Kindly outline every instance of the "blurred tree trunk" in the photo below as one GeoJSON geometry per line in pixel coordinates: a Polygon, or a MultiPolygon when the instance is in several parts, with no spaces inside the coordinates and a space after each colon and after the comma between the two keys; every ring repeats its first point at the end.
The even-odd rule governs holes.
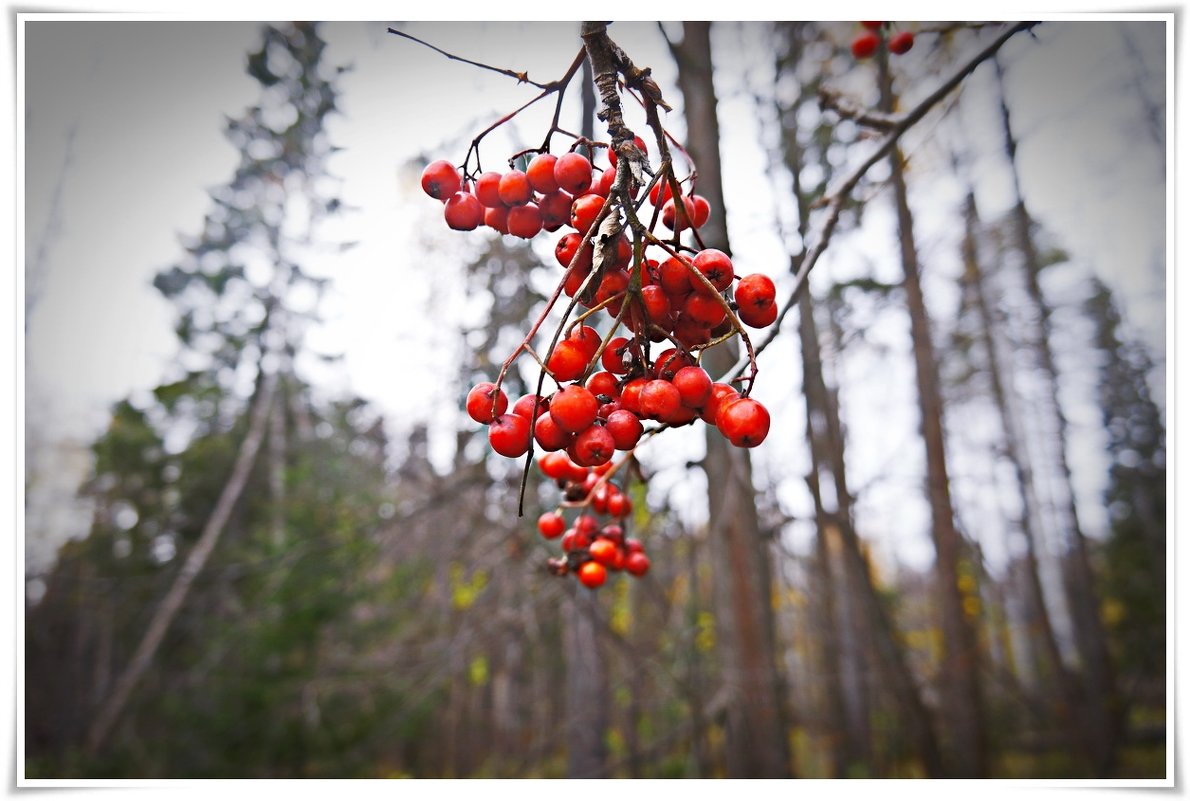
{"type": "MultiPolygon", "coordinates": [[[[726,741],[727,774],[732,777],[786,777],[792,774],[782,684],[777,666],[768,544],[761,536],[747,451],[731,446],[717,431],[708,428],[705,467],[709,490],[709,534],[715,586],[716,641],[728,695],[726,741]]],[[[710,22],[686,22],[681,42],[670,43],[684,100],[688,134],[687,149],[698,170],[698,192],[708,199],[713,213],[701,232],[705,245],[730,253],[722,188],[718,122],[710,49],[710,22]]],[[[702,363],[712,376],[722,375],[735,364],[737,349],[724,345],[707,351],[702,363]]]]}
{"type": "MultiPolygon", "coordinates": [[[[572,778],[597,778],[606,776],[607,752],[604,737],[608,724],[608,706],[591,699],[607,697],[599,690],[606,685],[605,668],[596,631],[597,595],[575,582],[575,587],[566,604],[563,644],[565,655],[567,714],[566,737],[568,765],[568,775],[572,778]]],[[[597,105],[591,62],[585,59],[582,66],[582,115],[581,134],[589,139],[594,139],[594,123],[597,105]]]]}
{"type": "MultiPolygon", "coordinates": [[[[927,493],[931,511],[933,540],[936,552],[937,598],[943,638],[943,659],[941,667],[942,705],[948,721],[945,756],[949,776],[975,778],[989,775],[979,674],[979,658],[976,634],[964,608],[963,595],[958,580],[964,545],[955,524],[946,457],[942,398],[930,321],[922,292],[912,213],[909,207],[901,148],[895,146],[889,156],[890,176],[898,225],[906,301],[908,308],[921,416],[920,423],[926,451],[927,493]]],[[[887,114],[893,112],[894,98],[886,51],[883,47],[878,54],[880,85],[880,109],[887,114]]]]}
{"type": "Polygon", "coordinates": [[[1094,739],[1094,763],[1099,775],[1109,775],[1114,765],[1122,725],[1119,696],[1100,612],[1100,604],[1090,563],[1086,541],[1079,519],[1070,468],[1065,449],[1068,441],[1068,423],[1058,398],[1059,376],[1049,341],[1051,332],[1051,311],[1040,285],[1040,272],[1044,268],[1033,235],[1034,224],[1023,197],[1017,160],[1017,146],[1005,95],[1002,65],[994,57],[1005,151],[1011,170],[1015,203],[1012,211],[1017,246],[1021,254],[1026,288],[1036,310],[1038,325],[1034,347],[1043,374],[1049,386],[1046,412],[1056,430],[1052,449],[1056,457],[1060,497],[1057,511],[1062,516],[1068,548],[1064,573],[1077,649],[1084,679],[1085,706],[1090,723],[1089,732],[1094,739]]]}
{"type": "Polygon", "coordinates": [[[962,252],[964,267],[964,284],[970,291],[978,314],[993,400],[1001,420],[1005,453],[1012,464],[1022,506],[1019,523],[1026,547],[1024,569],[1028,631],[1040,641],[1040,651],[1045,655],[1039,676],[1043,697],[1056,708],[1058,722],[1064,730],[1071,751],[1090,756],[1090,721],[1083,721],[1083,706],[1075,683],[1064,662],[1046,603],[1040,576],[1034,523],[1038,518],[1037,501],[1029,455],[1023,447],[1023,434],[1016,410],[1004,385],[1005,374],[1000,354],[997,327],[985,290],[978,246],[979,216],[973,191],[969,190],[965,201],[962,252]]]}

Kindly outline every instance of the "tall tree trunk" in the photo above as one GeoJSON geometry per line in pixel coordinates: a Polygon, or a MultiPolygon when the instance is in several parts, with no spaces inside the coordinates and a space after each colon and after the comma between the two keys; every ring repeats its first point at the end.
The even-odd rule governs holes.
{"type": "Polygon", "coordinates": [[[1072,475],[1065,449],[1068,441],[1068,423],[1058,398],[1059,375],[1050,345],[1051,311],[1040,285],[1041,262],[1033,235],[1033,221],[1023,198],[1016,156],[1017,148],[1004,90],[1003,70],[998,59],[994,58],[1006,155],[1011,168],[1015,204],[1012,212],[1017,246],[1022,256],[1025,284],[1038,316],[1038,330],[1034,345],[1040,366],[1049,386],[1048,411],[1056,428],[1056,440],[1053,444],[1056,456],[1060,497],[1058,504],[1070,548],[1064,574],[1078,653],[1084,678],[1085,706],[1091,722],[1090,731],[1095,740],[1095,768],[1100,775],[1110,775],[1114,765],[1122,726],[1120,698],[1110,657],[1086,541],[1080,522],[1073,488],[1072,475]]]}
{"type": "MultiPolygon", "coordinates": [[[[966,613],[959,584],[959,564],[963,556],[963,545],[955,524],[946,457],[942,399],[930,322],[921,287],[918,258],[900,148],[894,146],[888,158],[895,205],[921,415],[920,425],[926,452],[927,489],[932,521],[932,535],[936,553],[937,601],[941,621],[943,644],[941,672],[942,699],[947,719],[947,773],[957,777],[984,777],[989,773],[984,727],[976,633],[966,613]]],[[[886,51],[883,47],[878,54],[880,85],[880,109],[887,114],[893,111],[894,98],[886,51]]]]}
{"type": "Polygon", "coordinates": [[[247,482],[264,438],[277,380],[276,372],[265,372],[260,381],[250,416],[249,425],[231,473],[199,538],[155,612],[137,649],[109,695],[97,712],[89,728],[85,746],[88,753],[93,755],[102,751],[110,732],[126,705],[133,691],[152,661],[160,645],[187,596],[191,587],[220,538],[233,509],[247,482]]]}
{"type": "Polygon", "coordinates": [[[1024,573],[1030,634],[1036,631],[1047,668],[1039,677],[1046,698],[1053,699],[1059,721],[1065,732],[1071,749],[1092,758],[1090,721],[1083,721],[1083,704],[1075,683],[1064,662],[1046,603],[1039,571],[1034,523],[1038,519],[1036,495],[1029,456],[1023,447],[1023,436],[1018,416],[1004,385],[1004,373],[996,334],[997,322],[993,317],[984,286],[977,239],[979,226],[978,212],[974,195],[969,190],[965,204],[965,222],[962,249],[966,282],[972,293],[979,316],[992,396],[1001,420],[1006,453],[1013,467],[1022,507],[1019,523],[1026,547],[1024,573]]]}
{"type": "MultiPolygon", "coordinates": [[[[712,562],[715,567],[716,638],[728,697],[726,739],[727,775],[734,777],[787,777],[791,772],[783,689],[777,665],[768,545],[761,536],[748,453],[730,445],[718,432],[708,429],[705,465],[709,489],[709,531],[712,562]]],[[[684,98],[688,134],[687,149],[698,169],[698,192],[708,199],[713,213],[701,232],[705,245],[730,253],[723,198],[716,97],[714,92],[710,45],[710,22],[685,22],[682,41],[669,46],[679,68],[678,82],[684,98]]],[[[714,376],[722,375],[736,363],[736,348],[721,345],[707,352],[702,365],[714,376]]]]}

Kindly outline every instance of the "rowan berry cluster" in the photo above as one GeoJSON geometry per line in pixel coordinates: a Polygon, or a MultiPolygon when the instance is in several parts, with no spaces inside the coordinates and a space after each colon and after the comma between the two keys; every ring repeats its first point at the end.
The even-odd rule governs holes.
{"type": "MultiPolygon", "coordinates": [[[[884,35],[884,28],[891,23],[876,21],[860,23],[865,30],[856,37],[851,43],[851,51],[854,57],[861,59],[873,56],[886,41],[884,35]]],[[[896,33],[887,38],[887,46],[889,51],[896,55],[904,54],[912,48],[914,43],[914,34],[910,31],[904,30],[896,33]]]]}
{"type": "Polygon", "coordinates": [[[568,532],[560,512],[543,514],[538,530],[549,539],[561,535],[565,555],[549,564],[554,574],[576,573],[587,587],[603,584],[607,570],[619,567],[640,576],[649,564],[639,544],[623,536],[625,494],[609,479],[645,437],[702,419],[738,447],[755,447],[767,437],[771,417],[763,405],[749,396],[754,373],[733,383],[717,382],[699,365],[703,351],[741,335],[748,342],[743,327],[771,326],[778,314],[773,280],[760,273],[737,277],[731,258],[723,251],[703,246],[697,231],[711,216],[709,201],[676,181],[666,160],[649,184],[642,186],[648,149],[638,136],[621,153],[638,161],[631,169],[618,169],[616,149],[580,138],[569,152],[556,156],[545,149],[505,173],[461,171],[445,160],[431,163],[421,176],[424,192],[443,203],[446,224],[463,232],[484,226],[525,240],[564,229],[553,250],[562,270],[552,301],[495,381],[484,381],[471,388],[465,404],[470,418],[486,426],[493,451],[510,458],[521,458],[534,444],[548,455],[537,464],[546,475],[558,481],[568,505],[602,509],[619,520],[599,528],[594,516],[581,514],[568,532]],[[554,392],[523,396],[511,407],[500,385],[510,363],[523,353],[530,353],[556,385],[554,392]],[[562,294],[572,299],[544,355],[539,356],[531,343],[546,315],[562,294]],[[600,170],[578,149],[607,149],[607,166],[600,170]],[[682,243],[688,232],[695,244],[682,243]]]}

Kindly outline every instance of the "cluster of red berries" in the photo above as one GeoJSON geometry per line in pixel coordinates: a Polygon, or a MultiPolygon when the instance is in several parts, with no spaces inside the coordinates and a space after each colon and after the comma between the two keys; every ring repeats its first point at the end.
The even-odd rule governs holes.
{"type": "Polygon", "coordinates": [[[587,503],[595,514],[580,513],[568,527],[561,508],[543,513],[538,520],[538,532],[547,540],[559,539],[564,556],[548,559],[547,566],[551,573],[561,576],[573,573],[585,587],[595,589],[606,581],[609,572],[623,571],[639,578],[649,571],[650,561],[640,540],[625,536],[623,523],[632,510],[631,501],[610,478],[611,463],[592,469],[577,465],[563,453],[553,452],[538,460],[538,466],[545,475],[555,480],[562,491],[565,503],[587,503]],[[611,520],[601,525],[596,515],[606,515],[611,520]]]}
{"type": "MultiPolygon", "coordinates": [[[[701,350],[732,338],[745,325],[756,328],[772,325],[778,315],[774,282],[762,273],[737,277],[730,257],[720,250],[679,245],[682,234],[705,225],[712,211],[706,199],[692,192],[674,197],[670,181],[655,181],[648,194],[653,219],[673,232],[667,240],[646,238],[659,251],[653,259],[647,249],[635,254],[632,241],[622,229],[624,208],[604,206],[626,196],[614,192],[616,153],[608,148],[609,167],[598,174],[588,157],[574,151],[558,156],[542,152],[527,162],[524,171],[484,172],[469,179],[447,161],[432,162],[421,176],[424,192],[443,203],[445,220],[453,230],[474,230],[481,225],[525,239],[570,226],[556,241],[555,256],[565,271],[560,290],[586,310],[558,334],[542,365],[559,387],[551,395],[525,395],[512,406],[496,382],[481,381],[469,391],[465,408],[472,419],[487,426],[492,450],[511,459],[524,455],[534,441],[549,457],[564,460],[578,471],[609,471],[616,452],[631,452],[646,433],[645,421],[661,424],[648,433],[705,420],[738,447],[755,447],[766,438],[771,420],[764,406],[727,383],[716,383],[698,363],[701,350]],[[591,231],[597,218],[617,214],[611,233],[591,231]],[[602,335],[593,325],[602,312],[612,323],[602,335]]],[[[563,542],[567,567],[591,587],[603,582],[608,564],[598,553],[596,532],[584,530],[576,542],[563,542]]],[[[610,536],[626,561],[636,554],[614,536],[610,536]]],[[[632,182],[631,199],[643,207],[643,187],[632,182]]],[[[575,503],[596,508],[603,501],[585,494],[575,503]]],[[[606,480],[598,491],[628,500],[606,480]]],[[[639,136],[634,143],[642,154],[647,150],[639,136]]],[[[549,532],[559,525],[549,517],[549,532]]]]}
{"type": "MultiPolygon", "coordinates": [[[[881,31],[887,23],[874,21],[860,23],[866,31],[856,37],[851,43],[851,52],[856,59],[868,58],[875,54],[884,41],[881,31]]],[[[888,49],[891,53],[899,55],[906,53],[914,46],[914,34],[909,31],[899,31],[886,40],[888,49]]]]}

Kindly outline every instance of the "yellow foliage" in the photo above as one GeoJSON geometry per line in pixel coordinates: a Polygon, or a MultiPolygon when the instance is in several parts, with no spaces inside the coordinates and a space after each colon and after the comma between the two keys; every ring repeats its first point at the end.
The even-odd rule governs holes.
{"type": "Polygon", "coordinates": [[[712,615],[708,611],[703,611],[698,614],[697,623],[696,623],[698,631],[695,637],[695,647],[700,651],[705,653],[711,651],[714,647],[715,643],[714,620],[712,615]]]}
{"type": "Polygon", "coordinates": [[[475,686],[482,686],[486,685],[489,679],[489,673],[488,662],[484,656],[478,655],[470,663],[468,672],[471,684],[475,686]]]}
{"type": "Polygon", "coordinates": [[[463,567],[457,563],[452,563],[450,567],[450,577],[452,604],[457,610],[465,610],[471,607],[479,595],[486,586],[487,580],[486,572],[482,570],[477,570],[470,580],[466,579],[463,567]]]}

